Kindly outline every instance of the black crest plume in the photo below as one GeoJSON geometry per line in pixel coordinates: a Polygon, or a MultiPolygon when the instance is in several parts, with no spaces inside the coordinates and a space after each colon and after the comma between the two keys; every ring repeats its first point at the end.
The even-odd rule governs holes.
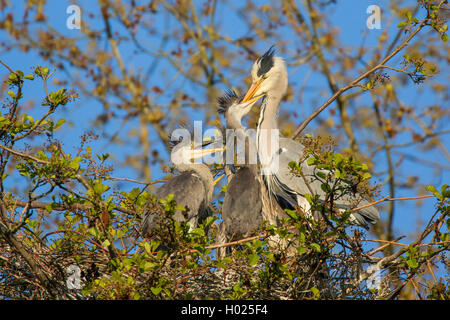
{"type": "Polygon", "coordinates": [[[273,56],[274,58],[275,51],[274,46],[271,46],[268,51],[265,52],[262,56],[258,58],[257,62],[258,62],[260,66],[257,72],[257,76],[260,77],[264,74],[266,73],[273,67],[274,63],[273,56]]]}
{"type": "Polygon", "coordinates": [[[239,96],[237,95],[235,91],[228,89],[223,95],[217,98],[218,107],[218,111],[220,114],[224,114],[231,105],[239,100],[239,96]]]}
{"type": "Polygon", "coordinates": [[[183,137],[181,136],[177,139],[172,140],[172,137],[170,133],[168,136],[168,140],[169,152],[171,152],[175,147],[176,146],[183,141],[183,137]]]}
{"type": "MultiPolygon", "coordinates": [[[[169,133],[167,137],[168,139],[168,151],[170,152],[179,144],[183,141],[183,136],[179,136],[178,139],[172,139],[172,133],[169,133]]],[[[184,123],[180,123],[179,125],[179,129],[183,129],[187,130],[190,134],[191,137],[193,137],[193,128],[189,125],[184,123]]]]}

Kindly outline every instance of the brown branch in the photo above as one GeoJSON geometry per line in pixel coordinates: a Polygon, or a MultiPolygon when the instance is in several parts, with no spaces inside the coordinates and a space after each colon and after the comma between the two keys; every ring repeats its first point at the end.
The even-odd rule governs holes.
{"type": "MultiPolygon", "coordinates": [[[[69,205],[60,205],[53,203],[38,202],[34,201],[34,202],[29,203],[30,209],[41,209],[45,210],[48,206],[52,205],[52,210],[58,211],[73,210],[77,210],[86,211],[93,208],[93,206],[86,204],[76,203],[69,205]]],[[[113,209],[121,212],[126,214],[135,215],[136,213],[135,211],[116,205],[113,209]]],[[[25,207],[29,202],[19,201],[18,200],[14,203],[19,207],[25,207]]]]}
{"type": "MultiPolygon", "coordinates": [[[[312,45],[315,50],[317,57],[322,68],[322,72],[325,76],[327,80],[329,89],[330,89],[331,93],[338,91],[338,86],[330,70],[329,65],[324,56],[322,48],[316,26],[317,22],[316,15],[312,6],[311,0],[307,0],[307,4],[312,27],[312,31],[311,38],[312,45]]],[[[341,96],[337,96],[336,99],[337,105],[339,112],[341,121],[344,131],[347,136],[349,140],[349,145],[353,151],[358,151],[358,146],[354,135],[349,116],[348,117],[346,102],[341,96]]]]}
{"type": "MultiPolygon", "coordinates": [[[[437,209],[435,213],[431,218],[425,229],[419,237],[414,242],[409,245],[403,245],[401,249],[394,253],[381,259],[381,260],[376,263],[379,269],[389,265],[390,263],[394,261],[400,256],[409,250],[410,247],[421,246],[425,245],[420,243],[434,230],[435,230],[434,226],[440,225],[442,221],[444,221],[446,217],[446,212],[443,212],[432,224],[434,217],[440,212],[437,209]]],[[[405,283],[405,282],[399,286],[391,293],[389,297],[391,298],[399,294],[405,283]]],[[[368,278],[371,275],[367,272],[365,272],[360,275],[359,282],[360,282],[368,278]]],[[[412,277],[415,273],[411,273],[407,280],[412,277]]],[[[431,244],[424,244],[427,245],[435,245],[436,243],[431,244]]],[[[412,198],[416,199],[419,197],[414,197],[412,198]]],[[[376,240],[381,242],[383,240],[376,240]]],[[[390,242],[389,245],[393,245],[390,242]]],[[[403,199],[402,197],[398,199],[403,199]]]]}
{"type": "MultiPolygon", "coordinates": [[[[393,244],[393,242],[397,242],[406,236],[402,236],[397,238],[392,241],[383,240],[385,241],[383,241],[373,240],[373,242],[383,242],[387,243],[367,253],[368,256],[371,256],[378,252],[383,250],[387,247],[393,244]]],[[[370,242],[371,240],[367,239],[363,239],[360,241],[366,241],[370,242]]]]}
{"type": "Polygon", "coordinates": [[[13,73],[16,74],[16,72],[15,72],[5,63],[0,59],[0,64],[1,64],[5,67],[11,72],[9,73],[13,73]]]}
{"type": "Polygon", "coordinates": [[[106,178],[113,181],[124,181],[131,182],[139,184],[147,185],[151,185],[153,184],[167,182],[167,180],[155,180],[150,182],[140,181],[132,179],[126,178],[122,178],[107,176],[106,178]]]}
{"type": "Polygon", "coordinates": [[[405,39],[401,45],[400,45],[375,66],[371,68],[367,71],[352,81],[347,85],[341,88],[337,91],[321,106],[302,123],[296,130],[292,136],[292,139],[295,139],[314,118],[315,118],[342,94],[352,88],[359,86],[359,82],[361,81],[376,71],[383,68],[384,65],[393,57],[405,47],[406,47],[414,36],[427,24],[427,20],[423,20],[421,24],[405,39]]]}
{"type": "MultiPolygon", "coordinates": [[[[211,249],[219,248],[236,245],[242,244],[256,239],[268,237],[268,233],[261,233],[261,234],[226,243],[217,244],[206,246],[206,248],[211,249]]],[[[376,201],[360,207],[355,208],[350,210],[352,212],[360,210],[377,204],[384,201],[392,201],[409,200],[422,199],[427,198],[434,197],[434,195],[425,195],[423,196],[408,197],[400,198],[388,198],[388,196],[376,201]]],[[[375,240],[367,239],[362,241],[367,241],[380,242],[387,243],[387,245],[392,244],[405,245],[400,243],[396,243],[395,241],[381,240],[375,240]]],[[[295,228],[295,226],[291,226],[286,229],[291,230],[295,228]]],[[[193,248],[190,252],[195,251],[193,248]]],[[[398,238],[401,239],[402,237],[398,238]]]]}
{"type": "Polygon", "coordinates": [[[48,164],[51,162],[44,160],[40,159],[25,153],[20,152],[12,149],[0,144],[0,148],[1,148],[9,152],[10,153],[23,158],[28,159],[41,164],[48,164]]]}
{"type": "MultiPolygon", "coordinates": [[[[51,282],[51,278],[46,274],[42,270],[42,268],[32,256],[21,242],[12,234],[10,230],[1,223],[0,224],[0,234],[10,246],[16,250],[23,258],[36,276],[36,277],[44,288],[46,289],[52,298],[57,298],[58,294],[51,282]]],[[[0,205],[0,209],[2,212],[2,216],[5,216],[6,206],[5,208],[3,201],[0,205]]]]}
{"type": "Polygon", "coordinates": [[[396,198],[387,198],[390,196],[387,196],[381,199],[363,206],[355,208],[350,210],[352,212],[360,210],[377,204],[384,201],[392,201],[409,200],[422,199],[426,198],[435,197],[434,195],[425,195],[421,196],[410,197],[396,198]]]}

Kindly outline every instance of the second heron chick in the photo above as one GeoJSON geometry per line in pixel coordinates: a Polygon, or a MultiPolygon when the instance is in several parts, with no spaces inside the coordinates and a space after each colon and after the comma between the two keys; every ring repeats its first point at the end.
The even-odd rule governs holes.
{"type": "MultiPolygon", "coordinates": [[[[189,223],[190,229],[196,228],[203,220],[213,214],[209,208],[209,203],[212,199],[214,184],[213,177],[208,166],[203,163],[196,163],[192,160],[200,159],[215,152],[222,152],[224,149],[216,148],[205,149],[211,142],[202,143],[201,148],[194,148],[191,142],[190,135],[188,131],[189,137],[173,137],[171,150],[171,160],[175,168],[181,173],[165,183],[157,190],[155,194],[158,199],[165,199],[172,193],[177,204],[185,209],[177,209],[172,218],[179,223],[189,223]]],[[[155,211],[149,211],[144,214],[141,226],[141,231],[143,236],[151,238],[156,235],[164,217],[159,213],[155,211]]],[[[165,239],[161,239],[163,243],[165,239]]]]}
{"type": "MultiPolygon", "coordinates": [[[[272,224],[276,224],[279,220],[277,216],[282,214],[283,210],[278,204],[277,199],[270,201],[270,196],[259,173],[258,166],[256,161],[249,161],[253,155],[256,160],[256,150],[255,141],[251,136],[247,134],[246,128],[242,125],[242,119],[251,109],[253,105],[260,97],[255,97],[244,103],[241,103],[239,98],[235,92],[230,90],[222,96],[218,98],[218,112],[224,114],[228,129],[233,129],[234,135],[230,134],[227,135],[227,154],[231,150],[234,159],[234,148],[229,148],[230,141],[234,142],[234,136],[239,141],[243,142],[246,147],[246,155],[247,161],[232,175],[227,187],[223,202],[222,211],[222,222],[219,230],[222,237],[222,242],[227,242],[243,238],[254,234],[258,229],[263,221],[266,220],[272,224]],[[255,155],[251,154],[250,150],[254,150],[255,155]]],[[[225,256],[225,250],[219,250],[219,257],[225,256]]]]}

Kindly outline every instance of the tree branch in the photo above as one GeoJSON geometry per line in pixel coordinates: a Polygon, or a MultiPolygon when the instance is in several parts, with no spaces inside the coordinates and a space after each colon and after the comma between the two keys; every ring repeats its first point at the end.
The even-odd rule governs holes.
{"type": "Polygon", "coordinates": [[[421,23],[400,45],[384,58],[375,66],[371,68],[345,86],[336,91],[329,99],[312,114],[298,127],[294,133],[291,138],[294,139],[303,131],[305,127],[325,109],[333,102],[343,93],[347,91],[352,88],[359,86],[359,82],[361,81],[376,71],[383,68],[386,63],[393,57],[400,52],[403,48],[407,46],[411,40],[423,27],[427,25],[427,19],[424,19],[421,23]]]}

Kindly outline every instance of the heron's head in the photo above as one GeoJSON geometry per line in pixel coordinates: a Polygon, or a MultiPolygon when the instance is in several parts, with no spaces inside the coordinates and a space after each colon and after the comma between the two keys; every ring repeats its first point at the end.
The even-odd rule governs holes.
{"type": "Polygon", "coordinates": [[[243,96],[239,97],[234,90],[227,90],[225,94],[221,96],[217,99],[218,105],[218,111],[220,114],[224,114],[228,124],[231,127],[241,127],[241,121],[244,116],[249,113],[252,107],[255,103],[261,96],[254,97],[246,102],[240,102],[243,96]]]}
{"type": "Polygon", "coordinates": [[[197,147],[194,147],[194,143],[191,139],[191,133],[186,129],[178,129],[172,134],[171,145],[171,161],[175,166],[186,165],[193,165],[193,160],[200,159],[216,152],[222,152],[225,148],[203,148],[215,142],[214,140],[208,140],[202,141],[201,145],[197,147]]]}
{"type": "Polygon", "coordinates": [[[275,52],[273,47],[272,47],[254,62],[251,72],[252,80],[252,85],[241,102],[246,102],[254,98],[259,98],[264,96],[281,99],[286,92],[288,84],[288,79],[286,66],[284,61],[281,57],[274,56],[275,52]]]}

